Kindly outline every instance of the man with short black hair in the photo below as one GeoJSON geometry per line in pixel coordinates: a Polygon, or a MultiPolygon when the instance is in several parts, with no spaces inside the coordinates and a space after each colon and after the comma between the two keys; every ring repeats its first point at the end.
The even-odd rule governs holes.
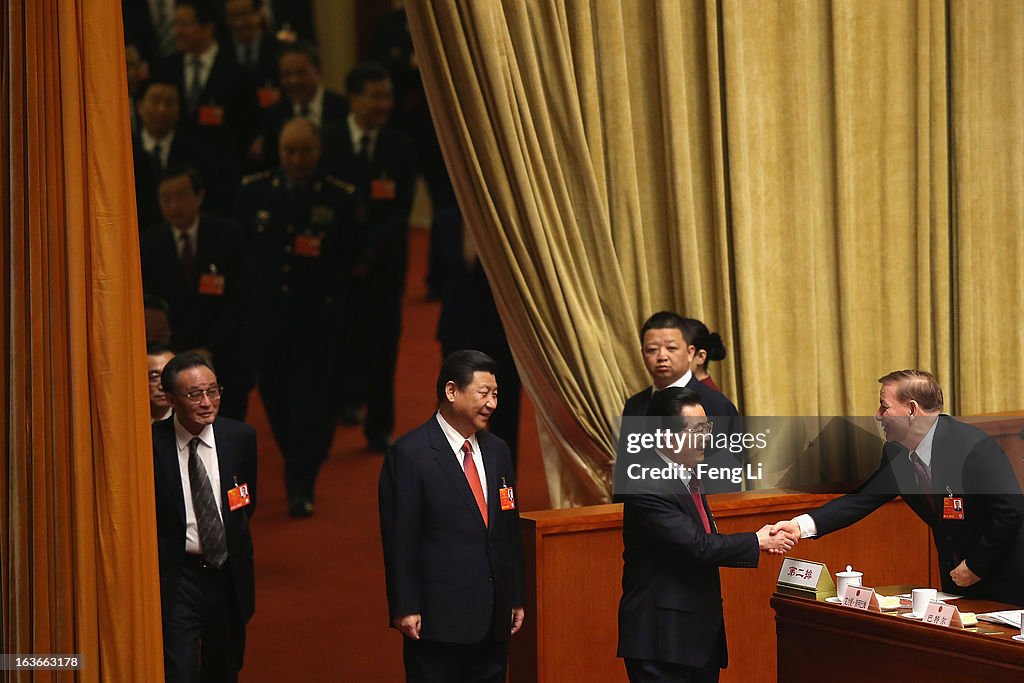
{"type": "Polygon", "coordinates": [[[394,105],[390,75],[381,65],[367,61],[354,67],[345,80],[350,113],[346,120],[324,128],[324,168],[355,186],[358,200],[357,229],[364,238],[350,284],[353,294],[347,302],[341,353],[343,362],[336,380],[343,387],[348,406],[338,406],[338,411],[365,403],[366,413],[363,428],[370,450],[384,453],[391,441],[394,424],[394,382],[402,315],[401,301],[406,278],[408,229],[417,169],[415,146],[410,138],[387,125],[394,105]],[[376,330],[373,338],[359,331],[366,327],[376,330]]]}
{"type": "Polygon", "coordinates": [[[623,657],[631,683],[711,683],[719,680],[719,670],[728,664],[719,567],[757,568],[761,552],[784,553],[794,545],[793,539],[785,533],[772,534],[770,524],[755,532],[720,534],[703,491],[705,482],[697,474],[704,457],[704,437],[711,434],[713,426],[702,407],[700,396],[688,387],[667,387],[654,394],[649,403],[645,431],[666,430],[681,438],[677,449],[649,450],[630,458],[632,472],[672,470],[678,477],[639,479],[623,498],[623,592],[619,607],[618,657],[623,657]]]}
{"type": "Polygon", "coordinates": [[[245,628],[254,610],[253,546],[249,526],[256,500],[257,456],[255,430],[243,423],[217,416],[223,390],[209,360],[194,352],[174,356],[162,370],[161,383],[175,416],[155,423],[152,429],[165,674],[167,683],[193,683],[197,681],[235,682],[244,658],[245,628]]]}
{"type": "MultiPolygon", "coordinates": [[[[645,416],[653,394],[668,387],[684,387],[693,391],[697,394],[706,413],[716,424],[721,433],[731,433],[735,427],[732,419],[739,415],[735,405],[720,392],[699,382],[690,371],[690,363],[696,351],[683,334],[687,320],[674,312],[660,311],[647,318],[640,331],[641,353],[646,368],[652,379],[652,385],[631,396],[625,403],[621,413],[625,417],[645,416]]],[[[708,454],[708,465],[715,467],[733,467],[743,464],[738,457],[727,452],[717,451],[708,454]]],[[[705,490],[708,494],[739,490],[739,485],[725,479],[708,482],[705,490]]],[[[616,480],[621,482],[620,473],[616,469],[616,480]]]]}
{"type": "Polygon", "coordinates": [[[436,385],[439,409],[426,423],[397,440],[385,458],[379,481],[379,507],[391,627],[402,632],[407,681],[469,681],[503,683],[506,677],[508,640],[521,629],[524,617],[523,574],[514,473],[506,443],[486,430],[497,401],[496,363],[480,351],[466,350],[450,354],[443,362],[436,385]]]}
{"type": "Polygon", "coordinates": [[[324,86],[320,57],[315,47],[303,41],[283,46],[277,58],[278,72],[283,98],[265,112],[261,147],[265,165],[271,167],[279,163],[279,138],[281,130],[285,123],[297,115],[306,118],[320,129],[344,120],[348,112],[348,104],[342,95],[324,86]]]}
{"type": "Polygon", "coordinates": [[[169,307],[173,347],[183,350],[198,350],[212,357],[218,363],[221,379],[230,392],[219,408],[224,416],[243,420],[247,411],[248,394],[252,386],[251,369],[244,331],[244,294],[248,286],[243,277],[243,236],[234,223],[201,212],[205,196],[202,178],[193,167],[179,165],[168,169],[160,180],[158,192],[163,222],[144,233],[140,246],[144,291],[160,297],[169,307]]]}

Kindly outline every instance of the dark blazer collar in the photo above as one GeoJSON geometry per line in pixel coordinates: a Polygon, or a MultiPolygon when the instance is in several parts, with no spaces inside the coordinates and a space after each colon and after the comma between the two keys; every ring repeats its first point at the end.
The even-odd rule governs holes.
{"type": "Polygon", "coordinates": [[[174,420],[170,419],[156,423],[153,428],[154,438],[153,448],[157,468],[164,478],[164,485],[171,496],[176,499],[181,523],[185,525],[185,512],[182,481],[180,473],[174,424],[174,420]]]}

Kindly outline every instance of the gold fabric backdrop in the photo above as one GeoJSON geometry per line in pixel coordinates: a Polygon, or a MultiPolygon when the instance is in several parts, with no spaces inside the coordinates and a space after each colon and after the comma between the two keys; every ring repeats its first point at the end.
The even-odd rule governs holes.
{"type": "Polygon", "coordinates": [[[145,369],[143,313],[120,9],[118,1],[27,0],[3,3],[1,102],[2,199],[4,352],[2,414],[5,439],[0,476],[0,652],[45,655],[81,655],[81,670],[11,674],[16,680],[104,682],[155,681],[163,679],[151,442],[145,369]]]}
{"type": "Polygon", "coordinates": [[[410,25],[436,126],[468,227],[477,240],[521,372],[538,412],[552,504],[560,507],[606,500],[617,422],[625,398],[648,383],[639,355],[638,326],[649,313],[665,307],[702,319],[725,338],[730,355],[713,369],[717,381],[747,415],[870,415],[876,407],[877,377],[899,367],[922,367],[936,372],[949,394],[947,409],[966,413],[1024,408],[1021,392],[1021,219],[1024,3],[992,0],[833,0],[608,2],[603,0],[431,0],[408,4],[410,25]]]}

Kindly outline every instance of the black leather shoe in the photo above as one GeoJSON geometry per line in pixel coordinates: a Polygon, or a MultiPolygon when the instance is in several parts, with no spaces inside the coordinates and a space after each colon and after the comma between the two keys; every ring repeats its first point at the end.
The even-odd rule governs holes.
{"type": "Polygon", "coordinates": [[[385,434],[380,436],[368,437],[368,450],[373,452],[384,453],[389,449],[394,442],[393,438],[389,435],[385,434]]]}
{"type": "Polygon", "coordinates": [[[304,496],[294,496],[289,498],[289,515],[298,518],[307,518],[312,516],[314,508],[312,500],[304,496]]]}

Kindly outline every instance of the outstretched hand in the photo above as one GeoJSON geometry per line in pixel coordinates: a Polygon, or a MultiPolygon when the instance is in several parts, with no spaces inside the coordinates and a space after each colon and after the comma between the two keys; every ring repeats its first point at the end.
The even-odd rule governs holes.
{"type": "Polygon", "coordinates": [[[760,550],[772,554],[784,554],[796,545],[799,537],[794,538],[790,533],[780,530],[775,530],[775,526],[771,525],[764,525],[757,533],[760,550]]]}

